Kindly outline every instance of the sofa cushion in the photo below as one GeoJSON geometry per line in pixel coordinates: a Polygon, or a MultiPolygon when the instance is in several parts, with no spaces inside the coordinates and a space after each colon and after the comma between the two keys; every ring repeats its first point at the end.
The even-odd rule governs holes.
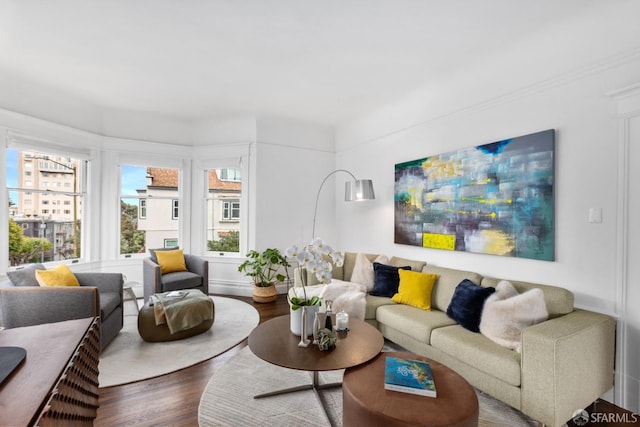
{"type": "Polygon", "coordinates": [[[456,287],[462,280],[467,279],[475,283],[480,283],[483,277],[477,273],[467,271],[427,265],[421,270],[426,273],[436,274],[439,276],[434,286],[432,293],[432,308],[446,312],[456,287]]]}
{"type": "Polygon", "coordinates": [[[496,292],[486,300],[479,328],[481,333],[496,343],[507,348],[521,352],[521,338],[522,330],[526,327],[547,320],[548,314],[545,304],[543,291],[536,288],[531,289],[521,294],[517,292],[511,283],[507,281],[501,281],[496,288],[496,292]]]}
{"type": "Polygon", "coordinates": [[[99,292],[100,304],[100,315],[103,320],[107,318],[115,309],[119,307],[121,303],[121,299],[119,293],[115,292],[99,292]]]}
{"type": "Polygon", "coordinates": [[[388,264],[394,266],[399,267],[404,266],[408,266],[412,269],[410,270],[419,272],[423,269],[426,264],[426,261],[420,261],[402,258],[393,256],[388,264]]]}
{"type": "Polygon", "coordinates": [[[376,262],[384,264],[388,263],[388,258],[383,255],[376,257],[374,261],[369,260],[365,253],[357,253],[356,260],[350,281],[353,282],[364,285],[367,291],[372,291],[374,284],[374,275],[373,262],[376,262]]]}
{"type": "Polygon", "coordinates": [[[496,344],[481,334],[471,332],[458,325],[435,328],[431,335],[431,346],[479,370],[495,377],[513,386],[520,386],[521,382],[521,359],[520,354],[496,344]]]}
{"type": "Polygon", "coordinates": [[[426,344],[430,344],[433,329],[435,329],[456,324],[443,312],[422,310],[411,306],[400,304],[395,304],[391,305],[378,306],[376,318],[379,323],[400,331],[418,341],[426,344]]]}
{"type": "Polygon", "coordinates": [[[165,292],[175,290],[186,289],[198,287],[202,284],[202,276],[186,271],[179,272],[175,272],[161,275],[162,288],[165,292]]]}
{"type": "Polygon", "coordinates": [[[39,286],[38,282],[35,275],[36,270],[44,270],[47,268],[41,264],[31,264],[20,269],[13,271],[7,272],[7,276],[14,286],[39,286]]]}
{"type": "MultiPolygon", "coordinates": [[[[574,308],[574,296],[572,292],[566,289],[559,287],[546,285],[542,285],[528,282],[508,280],[520,294],[521,294],[531,289],[536,288],[541,289],[544,294],[545,304],[549,314],[549,318],[555,318],[573,312],[574,308]]],[[[481,286],[486,287],[496,287],[502,279],[490,278],[484,277],[481,282],[481,286]]]]}
{"type": "Polygon", "coordinates": [[[433,286],[438,275],[424,273],[401,269],[398,270],[399,278],[399,283],[398,292],[392,297],[392,301],[397,303],[410,305],[425,310],[431,310],[431,295],[433,286]]]}
{"type": "Polygon", "coordinates": [[[399,280],[398,270],[401,269],[410,270],[410,266],[401,267],[397,267],[374,262],[374,286],[370,293],[375,296],[393,297],[394,294],[398,292],[399,280]]]}
{"type": "Polygon", "coordinates": [[[448,316],[453,319],[465,328],[473,332],[479,332],[479,326],[483,307],[486,299],[495,292],[495,288],[483,288],[466,279],[457,286],[447,311],[448,316]]]}
{"type": "Polygon", "coordinates": [[[378,307],[385,305],[394,305],[397,303],[392,302],[389,297],[381,297],[368,294],[366,296],[366,301],[365,320],[375,320],[377,315],[377,311],[378,307]]]}
{"type": "Polygon", "coordinates": [[[37,281],[40,286],[80,286],[80,285],[76,277],[66,264],[62,264],[50,270],[36,270],[35,275],[37,281]]]}

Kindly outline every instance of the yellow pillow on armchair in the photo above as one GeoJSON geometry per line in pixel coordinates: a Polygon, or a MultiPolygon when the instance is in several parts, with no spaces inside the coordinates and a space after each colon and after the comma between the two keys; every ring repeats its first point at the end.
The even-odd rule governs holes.
{"type": "Polygon", "coordinates": [[[35,270],[35,276],[37,281],[40,286],[80,286],[80,285],[76,277],[70,269],[64,264],[62,264],[50,270],[35,270]]]}
{"type": "Polygon", "coordinates": [[[156,251],[156,255],[162,274],[170,273],[172,272],[187,271],[186,264],[182,248],[177,250],[161,251],[156,251]]]}

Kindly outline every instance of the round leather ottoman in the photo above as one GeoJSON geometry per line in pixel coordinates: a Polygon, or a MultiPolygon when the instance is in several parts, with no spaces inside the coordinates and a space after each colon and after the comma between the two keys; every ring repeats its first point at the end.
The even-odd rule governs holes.
{"type": "Polygon", "coordinates": [[[149,305],[149,300],[140,310],[138,316],[138,330],[141,337],[148,342],[162,342],[178,340],[197,335],[210,329],[213,324],[215,316],[215,306],[212,304],[213,315],[211,319],[203,322],[196,326],[186,330],[181,331],[171,334],[166,324],[156,325],[154,311],[153,307],[149,305]]]}
{"type": "Polygon", "coordinates": [[[450,426],[469,427],[478,425],[479,406],[475,391],[467,381],[448,367],[437,362],[415,354],[398,352],[384,352],[365,364],[346,369],[343,381],[343,425],[351,427],[366,426],[404,427],[411,426],[431,426],[446,427],[450,426]],[[431,363],[437,395],[435,398],[388,390],[384,390],[384,373],[386,356],[423,360],[431,363]]]}

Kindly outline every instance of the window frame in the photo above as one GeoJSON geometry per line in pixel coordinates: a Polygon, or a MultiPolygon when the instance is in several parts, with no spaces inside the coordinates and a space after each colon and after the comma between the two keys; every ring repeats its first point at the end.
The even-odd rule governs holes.
{"type": "MultiPolygon", "coordinates": [[[[122,234],[121,201],[124,199],[137,199],[136,205],[138,209],[138,220],[149,221],[149,202],[164,201],[169,201],[169,209],[173,216],[173,200],[181,201],[183,197],[183,185],[184,169],[181,163],[176,164],[175,159],[169,161],[159,157],[154,157],[150,159],[129,155],[123,155],[118,160],[118,183],[116,191],[118,192],[117,215],[116,249],[118,258],[143,258],[148,256],[148,248],[163,247],[166,237],[154,237],[161,242],[149,245],[148,235],[145,234],[145,243],[142,251],[135,253],[121,253],[122,234]],[[122,167],[132,167],[164,169],[169,169],[177,171],[178,175],[178,184],[176,194],[163,196],[151,195],[146,190],[144,194],[122,194],[122,167]],[[145,217],[140,217],[141,210],[140,205],[140,201],[144,201],[145,213],[145,217]]],[[[180,243],[183,239],[183,221],[179,218],[175,218],[176,221],[170,220],[171,224],[177,224],[176,232],[178,236],[174,238],[180,243]]],[[[148,190],[148,183],[147,181],[144,188],[148,190]]]]}
{"type": "MultiPolygon", "coordinates": [[[[62,263],[76,263],[85,261],[91,249],[87,247],[87,232],[89,213],[87,208],[89,174],[92,159],[89,152],[81,150],[77,151],[71,150],[62,146],[23,136],[18,137],[7,131],[7,137],[3,155],[5,164],[5,191],[8,198],[12,192],[23,193],[23,204],[33,206],[32,210],[40,210],[32,213],[34,219],[57,213],[53,209],[49,213],[49,207],[43,214],[41,206],[34,205],[32,197],[34,193],[37,193],[43,206],[47,197],[60,195],[73,198],[77,207],[76,215],[71,220],[71,230],[75,229],[74,220],[77,221],[78,229],[77,233],[72,232],[74,243],[70,249],[75,252],[75,246],[80,247],[77,256],[56,259],[56,247],[57,237],[52,243],[52,259],[43,262],[47,265],[54,265],[62,263]],[[19,181],[12,187],[7,180],[7,173],[8,149],[16,152],[37,153],[38,155],[50,157],[47,161],[56,163],[57,158],[66,158],[65,164],[74,161],[73,168],[69,166],[59,166],[60,170],[72,170],[72,174],[77,177],[76,184],[78,188],[71,191],[65,191],[56,187],[48,188],[35,188],[33,173],[35,170],[33,162],[38,158],[31,154],[23,156],[23,176],[19,178],[20,170],[16,174],[16,179],[22,178],[25,182],[25,186],[19,187],[19,181]],[[26,180],[30,180],[30,186],[26,186],[26,180]]],[[[12,267],[8,255],[5,261],[8,270],[22,268],[24,264],[12,267]]],[[[50,171],[41,169],[42,176],[51,175],[50,171]]],[[[15,218],[9,211],[9,207],[7,207],[8,218],[15,218]]],[[[15,167],[19,166],[20,161],[18,156],[15,167]]],[[[47,238],[47,234],[41,237],[47,238]]]]}
{"type": "Polygon", "coordinates": [[[246,250],[248,240],[247,231],[247,217],[243,216],[242,206],[247,196],[246,172],[244,169],[242,160],[234,159],[232,160],[220,160],[206,164],[207,167],[202,167],[202,181],[203,185],[202,192],[203,196],[202,201],[203,223],[203,249],[206,255],[214,257],[242,257],[246,250]],[[209,207],[212,203],[213,215],[217,214],[221,216],[219,222],[228,224],[233,223],[238,223],[237,230],[225,230],[228,231],[235,231],[239,232],[238,252],[218,251],[211,251],[208,247],[209,236],[216,228],[210,228],[209,207]],[[227,199],[218,197],[209,191],[209,172],[213,171],[217,174],[224,169],[239,169],[239,174],[242,180],[236,181],[222,180],[218,177],[221,182],[234,182],[240,184],[240,192],[234,196],[227,199]],[[224,202],[231,201],[238,203],[240,207],[239,215],[237,219],[226,220],[223,218],[224,202]],[[221,203],[220,207],[215,206],[216,201],[221,203]]]}

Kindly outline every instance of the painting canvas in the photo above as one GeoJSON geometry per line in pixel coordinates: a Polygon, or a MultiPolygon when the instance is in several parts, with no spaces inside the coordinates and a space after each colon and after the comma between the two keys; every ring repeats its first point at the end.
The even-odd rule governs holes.
{"type": "Polygon", "coordinates": [[[554,129],[402,163],[395,164],[395,243],[413,245],[430,248],[517,257],[549,261],[554,260],[554,156],[555,136],[554,129]]]}

